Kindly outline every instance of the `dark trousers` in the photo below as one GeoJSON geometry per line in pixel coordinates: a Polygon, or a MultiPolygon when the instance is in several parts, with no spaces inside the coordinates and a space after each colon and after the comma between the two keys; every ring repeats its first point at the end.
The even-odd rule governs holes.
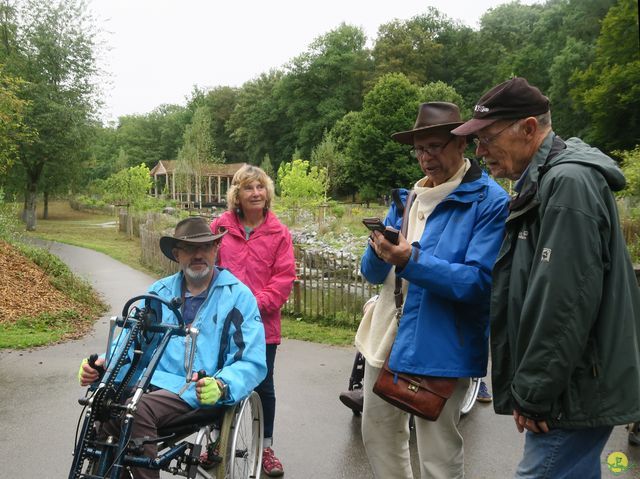
{"type": "Polygon", "coordinates": [[[273,435],[276,401],[274,379],[273,375],[276,352],[277,348],[277,344],[266,344],[266,351],[267,374],[265,378],[258,386],[255,390],[260,397],[262,403],[264,415],[264,438],[271,439],[273,435]]]}

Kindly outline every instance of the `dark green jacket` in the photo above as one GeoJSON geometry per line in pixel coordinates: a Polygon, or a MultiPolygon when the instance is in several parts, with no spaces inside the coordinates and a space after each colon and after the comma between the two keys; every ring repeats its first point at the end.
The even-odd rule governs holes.
{"type": "Polygon", "coordinates": [[[506,235],[494,267],[491,307],[491,342],[494,407],[498,414],[511,414],[516,408],[529,417],[546,420],[551,427],[577,428],[623,424],[640,420],[640,293],[619,223],[616,205],[612,192],[625,187],[624,176],[612,159],[576,138],[564,141],[551,132],[532,160],[519,195],[512,202],[506,225],[506,235]]]}

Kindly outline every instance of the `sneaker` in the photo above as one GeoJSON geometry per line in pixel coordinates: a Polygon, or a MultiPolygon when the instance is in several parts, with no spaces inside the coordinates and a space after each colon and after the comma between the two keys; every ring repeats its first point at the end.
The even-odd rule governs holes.
{"type": "Polygon", "coordinates": [[[363,394],[362,389],[354,389],[354,390],[343,392],[339,395],[339,399],[343,404],[357,413],[362,413],[363,407],[363,394]]]}
{"type": "Polygon", "coordinates": [[[476,400],[479,402],[484,402],[488,403],[492,401],[492,396],[487,387],[485,382],[481,380],[480,386],[476,400]]]}
{"type": "Polygon", "coordinates": [[[264,472],[267,476],[274,477],[282,476],[284,473],[283,467],[281,463],[275,455],[273,450],[269,446],[263,450],[262,463],[262,467],[264,472]]]}
{"type": "Polygon", "coordinates": [[[219,454],[218,441],[209,445],[201,454],[199,459],[201,467],[206,470],[212,469],[221,463],[223,458],[219,454]]]}

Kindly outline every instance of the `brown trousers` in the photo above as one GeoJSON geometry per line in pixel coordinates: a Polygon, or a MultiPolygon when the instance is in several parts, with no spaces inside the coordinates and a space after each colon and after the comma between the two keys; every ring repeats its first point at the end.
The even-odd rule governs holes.
{"type": "MultiPolygon", "coordinates": [[[[143,395],[134,414],[134,419],[131,438],[140,438],[146,436],[156,439],[158,430],[193,409],[177,395],[166,390],[159,389],[143,395]]],[[[134,479],[158,479],[160,475],[159,471],[141,468],[133,468],[132,471],[134,479]]],[[[118,436],[120,431],[120,425],[118,421],[110,421],[102,426],[102,434],[118,436]]],[[[144,449],[145,456],[153,458],[157,457],[157,444],[145,444],[144,449]]]]}

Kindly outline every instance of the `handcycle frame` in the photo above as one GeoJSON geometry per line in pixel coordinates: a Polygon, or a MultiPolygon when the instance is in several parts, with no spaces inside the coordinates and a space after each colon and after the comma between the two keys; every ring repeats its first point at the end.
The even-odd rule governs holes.
{"type": "Polygon", "coordinates": [[[194,410],[190,422],[176,424],[159,431],[159,438],[131,438],[135,412],[142,395],[151,388],[150,381],[172,336],[189,336],[191,342],[186,366],[185,385],[191,381],[196,341],[199,331],[192,327],[185,327],[179,308],[181,302],[178,298],[168,301],[154,294],[145,294],[131,298],[123,308],[122,315],[111,319],[104,369],[99,380],[89,387],[88,396],[78,401],[84,406],[82,426],[75,445],[73,461],[68,479],[118,479],[129,466],[168,471],[173,474],[191,478],[259,477],[262,452],[263,416],[260,399],[255,392],[236,405],[194,410]],[[117,439],[112,437],[98,438],[96,423],[120,418],[120,432],[117,439]],[[203,469],[200,455],[204,446],[209,454],[213,453],[215,443],[219,454],[213,462],[218,464],[212,476],[203,469]],[[142,445],[155,442],[162,453],[153,459],[142,455],[142,445]],[[176,316],[177,323],[162,323],[162,304],[176,316]],[[250,436],[250,446],[238,449],[238,441],[246,442],[245,433],[250,436]],[[121,328],[117,343],[111,351],[116,328],[121,328]],[[242,461],[243,471],[236,471],[236,457],[242,461]],[[196,432],[195,441],[186,440],[196,432]],[[134,304],[144,302],[142,308],[134,304]]]}

